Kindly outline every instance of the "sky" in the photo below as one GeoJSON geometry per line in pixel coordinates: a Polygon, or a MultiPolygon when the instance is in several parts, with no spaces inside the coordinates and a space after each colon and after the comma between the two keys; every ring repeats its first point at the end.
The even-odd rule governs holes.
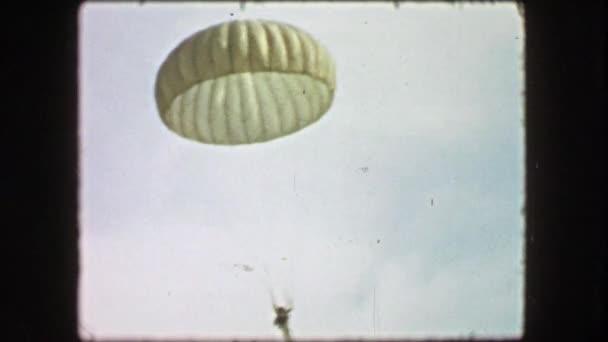
{"type": "Polygon", "coordinates": [[[82,337],[189,337],[256,338],[281,337],[273,322],[272,297],[277,304],[294,306],[289,322],[294,338],[521,336],[523,320],[523,203],[524,199],[523,90],[523,22],[514,4],[403,4],[397,9],[390,3],[248,4],[203,2],[176,4],[87,3],[79,11],[80,148],[80,263],[79,317],[82,337]],[[311,34],[328,50],[337,67],[337,86],[332,106],[319,121],[286,137],[259,144],[232,146],[208,145],[185,139],[164,127],[155,105],[154,84],[158,68],[171,50],[192,33],[223,21],[255,18],[286,22],[311,34]]]}

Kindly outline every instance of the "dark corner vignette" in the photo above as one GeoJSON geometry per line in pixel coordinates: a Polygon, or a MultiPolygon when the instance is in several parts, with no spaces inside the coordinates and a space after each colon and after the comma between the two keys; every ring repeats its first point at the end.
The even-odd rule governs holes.
{"type": "MultiPolygon", "coordinates": [[[[525,206],[526,252],[524,330],[523,341],[548,341],[553,340],[596,341],[605,340],[605,234],[603,227],[605,156],[605,75],[604,2],[590,2],[580,5],[570,2],[559,2],[544,6],[525,2],[525,80],[526,196],[525,206]]],[[[23,186],[18,188],[9,182],[9,190],[14,190],[8,205],[11,223],[19,223],[18,230],[27,232],[25,241],[17,246],[17,260],[22,261],[14,278],[17,296],[12,316],[14,329],[8,332],[11,341],[79,341],[77,312],[78,288],[78,142],[77,138],[78,102],[77,68],[78,64],[78,12],[81,1],[68,1],[40,11],[25,7],[7,10],[8,17],[16,16],[8,46],[8,83],[18,99],[14,109],[8,110],[19,122],[5,131],[13,140],[12,165],[21,167],[14,174],[23,186]]]]}

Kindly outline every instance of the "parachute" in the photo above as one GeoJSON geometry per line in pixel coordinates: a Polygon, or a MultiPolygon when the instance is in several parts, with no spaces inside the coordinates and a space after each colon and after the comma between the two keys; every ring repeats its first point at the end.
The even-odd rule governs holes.
{"type": "Polygon", "coordinates": [[[302,129],[317,121],[331,106],[336,85],[335,66],[327,50],[308,34],[290,25],[264,20],[236,20],[219,24],[195,33],[180,43],[168,56],[159,68],[155,85],[155,97],[158,111],[163,122],[170,130],[188,139],[210,144],[233,145],[263,142],[282,137],[302,129]]]}

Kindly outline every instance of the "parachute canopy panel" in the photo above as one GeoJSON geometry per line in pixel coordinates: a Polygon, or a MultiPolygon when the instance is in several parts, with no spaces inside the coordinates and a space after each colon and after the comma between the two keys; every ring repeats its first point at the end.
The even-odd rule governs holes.
{"type": "Polygon", "coordinates": [[[308,34],[290,25],[263,20],[246,20],[225,22],[198,32],[181,42],[168,56],[158,71],[155,87],[155,95],[158,110],[162,120],[167,127],[183,137],[205,143],[231,145],[268,141],[297,131],[317,121],[331,106],[335,88],[335,66],[327,50],[308,34]]]}

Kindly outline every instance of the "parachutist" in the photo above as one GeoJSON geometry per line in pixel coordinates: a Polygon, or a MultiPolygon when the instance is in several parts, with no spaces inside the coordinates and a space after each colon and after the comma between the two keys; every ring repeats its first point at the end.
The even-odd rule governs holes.
{"type": "Polygon", "coordinates": [[[291,341],[291,338],[288,325],[289,315],[293,308],[273,305],[276,316],[274,321],[274,325],[278,327],[282,331],[283,335],[285,341],[291,341]]]}
{"type": "Polygon", "coordinates": [[[276,316],[274,323],[277,327],[287,326],[288,321],[289,317],[289,313],[290,313],[292,309],[290,308],[286,308],[279,306],[275,306],[274,308],[276,316]]]}

